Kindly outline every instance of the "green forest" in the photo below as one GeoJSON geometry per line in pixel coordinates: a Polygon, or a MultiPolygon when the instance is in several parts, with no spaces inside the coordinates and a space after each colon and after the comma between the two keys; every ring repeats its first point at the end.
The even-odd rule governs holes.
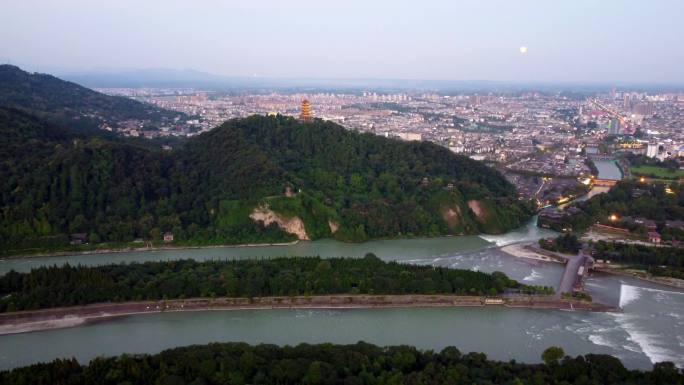
{"type": "Polygon", "coordinates": [[[65,81],[51,75],[26,72],[17,67],[10,65],[0,65],[0,106],[21,109],[48,121],[66,126],[75,131],[93,133],[99,131],[99,126],[105,124],[116,128],[121,122],[132,119],[145,122],[156,126],[173,124],[179,118],[187,118],[184,114],[163,109],[125,97],[106,95],[71,82],[65,81]]]}
{"type": "Polygon", "coordinates": [[[541,248],[552,251],[571,254],[576,254],[581,250],[582,244],[579,240],[575,234],[566,233],[558,236],[553,239],[543,239],[543,238],[538,241],[541,248]]]}
{"type": "Polygon", "coordinates": [[[553,288],[521,285],[500,272],[490,274],[472,271],[384,262],[372,254],[368,254],[363,258],[344,258],[322,259],[318,257],[303,257],[247,260],[198,262],[194,260],[137,263],[89,267],[68,265],[36,268],[27,273],[9,272],[0,278],[0,312],[80,305],[95,303],[225,296],[230,297],[250,297],[344,294],[431,294],[496,295],[505,291],[528,293],[553,293],[553,288]]]}
{"type": "Polygon", "coordinates": [[[640,245],[600,241],[594,244],[594,257],[597,259],[609,260],[612,262],[645,269],[652,274],[659,276],[666,276],[675,278],[684,279],[684,249],[677,247],[656,247],[640,245]]]}
{"type": "Polygon", "coordinates": [[[557,357],[564,351],[551,347],[544,354],[545,364],[492,361],[483,353],[461,353],[456,347],[447,347],[439,352],[423,351],[407,346],[378,347],[367,343],[359,342],[353,345],[307,344],[280,347],[266,344],[253,346],[243,343],[216,343],[170,349],[154,355],[125,355],[109,358],[97,358],[86,365],[81,365],[74,359],[65,359],[33,365],[0,373],[0,383],[19,385],[106,385],[143,384],[176,385],[245,384],[324,384],[337,385],[413,384],[552,385],[684,385],[684,375],[671,363],[658,363],[649,371],[627,370],[617,358],[607,355],[590,354],[576,357],[557,357]]]}
{"type": "Polygon", "coordinates": [[[255,207],[269,207],[284,216],[301,218],[310,239],[330,237],[350,241],[407,236],[432,236],[448,234],[500,233],[522,225],[534,213],[531,203],[518,200],[514,187],[497,172],[481,163],[452,153],[447,149],[430,143],[404,142],[351,131],[330,122],[301,123],[292,118],[255,116],[227,122],[211,131],[187,140],[171,152],[120,139],[116,140],[80,133],[55,123],[50,123],[19,110],[0,107],[0,210],[0,255],[49,251],[69,248],[69,234],[85,233],[90,246],[100,244],[115,245],[140,240],[160,241],[163,232],[172,232],[178,245],[261,243],[291,241],[296,236],[284,232],[275,224],[267,226],[248,217],[255,207]],[[288,187],[296,194],[286,198],[282,192],[288,187]],[[478,216],[467,202],[478,204],[478,216]]]}

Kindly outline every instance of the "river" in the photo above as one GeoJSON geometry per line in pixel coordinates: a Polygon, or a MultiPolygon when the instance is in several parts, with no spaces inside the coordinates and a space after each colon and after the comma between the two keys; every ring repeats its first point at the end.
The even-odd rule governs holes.
{"type": "Polygon", "coordinates": [[[615,160],[606,160],[602,161],[596,160],[594,163],[599,172],[598,176],[600,179],[613,180],[622,180],[623,176],[622,172],[617,165],[615,160]]]}
{"type": "MultiPolygon", "coordinates": [[[[606,160],[602,161],[596,160],[594,163],[599,171],[598,178],[609,180],[622,180],[623,175],[615,160],[606,160]]],[[[575,202],[579,202],[587,200],[598,194],[604,193],[609,191],[611,187],[603,186],[592,186],[591,190],[570,202],[558,206],[561,210],[575,202]]]]}
{"type": "MultiPolygon", "coordinates": [[[[618,357],[630,368],[650,368],[653,362],[670,360],[684,367],[684,292],[623,277],[598,276],[588,279],[587,286],[592,296],[624,308],[624,313],[600,313],[498,308],[299,310],[244,310],[149,314],[128,317],[71,328],[0,336],[0,370],[61,357],[76,357],[81,363],[101,355],[107,356],[125,353],[154,353],[170,347],[219,341],[241,341],[253,343],[295,344],[305,342],[353,343],[361,340],[381,345],[408,344],[427,349],[440,349],[451,344],[462,350],[483,352],[493,359],[539,362],[541,351],[551,345],[562,346],[568,354],[606,353],[618,357]]],[[[501,236],[466,237],[377,241],[360,244],[347,244],[329,240],[301,243],[289,246],[168,250],[140,253],[124,253],[46,258],[28,258],[0,261],[0,272],[16,269],[24,271],[38,265],[69,263],[96,264],[137,260],[151,260],[183,258],[245,258],[250,256],[319,255],[323,257],[359,256],[372,251],[384,260],[398,260],[408,263],[505,272],[513,278],[527,283],[557,285],[563,272],[560,265],[510,257],[493,247],[521,240],[529,240],[552,234],[532,223],[520,229],[501,236]]]]}
{"type": "MultiPolygon", "coordinates": [[[[223,259],[269,258],[288,256],[320,256],[324,258],[341,257],[361,257],[370,252],[385,260],[394,260],[419,263],[429,263],[440,260],[451,261],[454,267],[479,270],[490,272],[498,270],[507,272],[513,279],[523,279],[529,270],[527,264],[511,258],[487,257],[487,255],[496,254],[496,250],[484,251],[494,247],[525,240],[535,240],[541,237],[554,235],[550,231],[538,228],[534,219],[528,225],[502,235],[480,236],[464,236],[406,239],[372,241],[364,243],[346,243],[330,239],[311,241],[303,241],[293,245],[242,247],[214,247],[198,249],[180,249],[80,255],[45,257],[11,258],[0,260],[0,275],[5,274],[11,270],[27,272],[36,267],[48,265],[61,265],[68,263],[74,265],[97,265],[115,263],[186,259],[204,260],[223,259]]],[[[559,266],[546,268],[551,271],[560,271],[559,266]]],[[[548,284],[553,284],[553,275],[548,284]]]]}

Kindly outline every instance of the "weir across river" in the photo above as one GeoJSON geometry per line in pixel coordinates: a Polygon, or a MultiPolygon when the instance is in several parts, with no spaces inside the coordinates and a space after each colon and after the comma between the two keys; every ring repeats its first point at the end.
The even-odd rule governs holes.
{"type": "Polygon", "coordinates": [[[559,284],[556,296],[560,298],[563,293],[569,293],[582,292],[584,287],[584,282],[587,276],[588,271],[593,265],[593,259],[586,250],[582,250],[577,254],[567,254],[559,253],[543,249],[533,244],[528,244],[523,247],[535,253],[548,257],[548,258],[565,264],[565,268],[559,284]]]}

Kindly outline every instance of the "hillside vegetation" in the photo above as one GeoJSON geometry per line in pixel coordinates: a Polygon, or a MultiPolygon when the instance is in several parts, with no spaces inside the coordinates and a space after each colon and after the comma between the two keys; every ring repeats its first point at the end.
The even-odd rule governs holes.
{"type": "Polygon", "coordinates": [[[22,250],[65,247],[71,233],[86,233],[90,242],[129,242],[135,239],[160,239],[162,232],[172,232],[178,244],[199,244],[273,242],[297,239],[296,235],[276,222],[266,223],[249,218],[257,208],[272,211],[282,223],[294,217],[302,219],[308,239],[331,237],[351,241],[400,236],[431,236],[449,234],[499,233],[522,225],[532,214],[531,205],[517,199],[514,187],[497,172],[476,161],[453,154],[446,149],[430,143],[404,142],[350,131],[332,123],[320,121],[305,124],[288,117],[254,117],[229,121],[211,131],[186,141],[184,145],[172,151],[162,151],[122,140],[113,140],[80,134],[14,109],[0,108],[0,177],[4,182],[1,187],[0,245],[6,254],[22,250]],[[294,193],[287,198],[282,192],[288,187],[294,193]]]}
{"type": "Polygon", "coordinates": [[[50,122],[69,126],[73,130],[93,131],[103,124],[116,128],[121,122],[132,119],[155,126],[172,123],[177,118],[182,118],[184,114],[161,109],[154,106],[136,101],[125,97],[109,96],[47,74],[31,73],[26,72],[17,67],[9,65],[0,65],[0,106],[15,108],[30,113],[50,122]]]}

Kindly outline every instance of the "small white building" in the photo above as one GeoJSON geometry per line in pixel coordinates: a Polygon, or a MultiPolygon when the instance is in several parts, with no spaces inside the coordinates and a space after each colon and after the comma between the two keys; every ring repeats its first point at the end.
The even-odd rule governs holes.
{"type": "Polygon", "coordinates": [[[163,235],[163,239],[165,243],[173,242],[174,238],[174,236],[172,232],[165,232],[163,235]]]}

